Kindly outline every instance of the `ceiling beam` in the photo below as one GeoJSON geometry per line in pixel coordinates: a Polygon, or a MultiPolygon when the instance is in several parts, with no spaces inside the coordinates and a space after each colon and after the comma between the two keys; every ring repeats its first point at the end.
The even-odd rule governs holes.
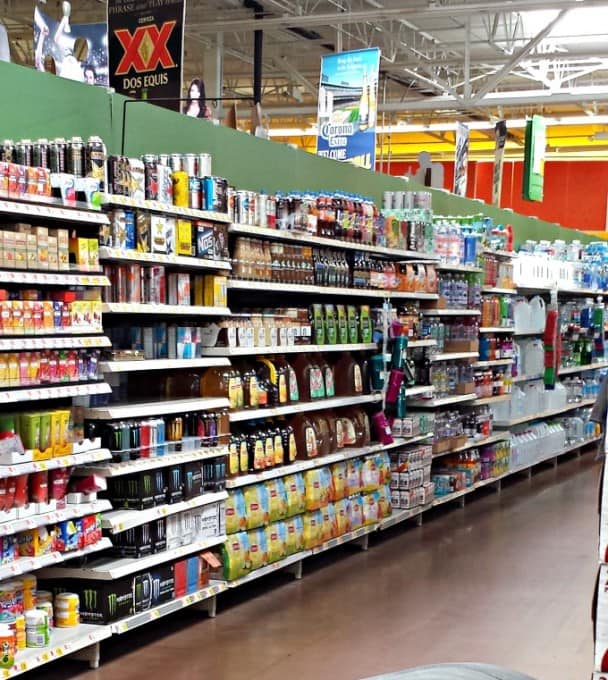
{"type": "Polygon", "coordinates": [[[560,10],[577,8],[602,7],[608,6],[607,0],[585,0],[584,4],[578,0],[513,0],[507,4],[502,1],[475,2],[446,5],[417,4],[405,7],[377,8],[366,10],[357,10],[346,13],[340,12],[323,13],[297,16],[290,15],[282,16],[269,16],[258,20],[246,19],[222,19],[205,23],[197,27],[199,32],[204,33],[228,32],[259,29],[263,30],[287,28],[296,25],[301,28],[308,27],[316,27],[332,24],[339,25],[413,17],[417,19],[442,17],[467,16],[475,16],[482,12],[507,10],[514,12],[537,10],[560,10]]]}

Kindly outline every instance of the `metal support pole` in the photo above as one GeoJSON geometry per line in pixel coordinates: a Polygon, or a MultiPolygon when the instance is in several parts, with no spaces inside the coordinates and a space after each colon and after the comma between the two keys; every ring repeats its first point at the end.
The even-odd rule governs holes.
{"type": "Polygon", "coordinates": [[[369,547],[369,534],[365,534],[365,535],[359,538],[352,542],[354,543],[360,547],[362,551],[367,551],[369,547]]]}
{"type": "Polygon", "coordinates": [[[301,580],[303,573],[303,562],[304,561],[300,560],[286,567],[285,566],[285,571],[290,574],[292,574],[295,580],[301,580]]]}
{"type": "Polygon", "coordinates": [[[202,611],[206,612],[209,618],[215,618],[217,611],[217,595],[212,595],[212,596],[193,605],[192,604],[192,609],[198,611],[202,611]]]}
{"type": "Polygon", "coordinates": [[[100,646],[99,641],[93,644],[76,651],[70,655],[70,658],[77,660],[88,662],[90,669],[98,669],[100,664],[100,646]]]}

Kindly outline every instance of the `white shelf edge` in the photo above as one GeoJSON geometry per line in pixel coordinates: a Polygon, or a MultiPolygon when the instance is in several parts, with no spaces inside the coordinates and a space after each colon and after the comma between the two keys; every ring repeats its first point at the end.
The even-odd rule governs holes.
{"type": "Polygon", "coordinates": [[[441,263],[436,266],[438,271],[451,271],[467,273],[483,273],[484,269],[480,267],[474,265],[460,264],[449,264],[441,263]]]}
{"type": "Polygon", "coordinates": [[[110,510],[112,506],[110,502],[106,500],[100,500],[89,503],[67,505],[65,509],[61,509],[52,511],[38,515],[33,515],[29,517],[0,523],[0,536],[4,537],[28,530],[47,525],[53,524],[67,520],[77,518],[110,510]]]}
{"type": "Polygon", "coordinates": [[[111,346],[110,340],[104,335],[86,337],[84,336],[72,336],[54,337],[34,336],[19,338],[4,337],[0,338],[0,351],[30,350],[47,349],[59,349],[102,348],[111,346]]]}
{"type": "Polygon", "coordinates": [[[216,307],[184,305],[153,304],[141,303],[131,303],[114,302],[110,303],[102,303],[102,314],[148,314],[161,316],[166,315],[193,316],[228,316],[232,313],[228,307],[216,307]]]}
{"type": "Polygon", "coordinates": [[[201,355],[210,357],[251,356],[266,354],[278,354],[332,352],[370,350],[377,349],[377,343],[355,343],[357,344],[313,345],[282,345],[259,347],[217,347],[209,348],[203,347],[201,350],[201,355]]]}
{"type": "Polygon", "coordinates": [[[122,634],[155,620],[211,598],[228,589],[227,585],[223,582],[216,581],[200,590],[195,592],[159,605],[151,609],[111,623],[106,626],[113,634],[122,634]]]}
{"type": "Polygon", "coordinates": [[[313,555],[321,553],[360,538],[377,530],[379,526],[379,522],[373,522],[375,523],[368,524],[334,538],[330,539],[318,546],[313,547],[311,551],[313,555]]]}
{"type": "MultiPolygon", "coordinates": [[[[85,465],[72,473],[80,476],[94,474],[104,477],[115,477],[142,471],[213,458],[228,454],[228,447],[210,447],[201,449],[145,458],[119,463],[110,463],[104,466],[95,466],[85,465]]],[[[110,451],[108,457],[111,458],[110,451]]]]}
{"type": "Polygon", "coordinates": [[[508,401],[511,399],[511,394],[506,394],[502,395],[498,395],[490,397],[484,397],[476,399],[473,405],[475,406],[489,404],[498,403],[508,401]]]}
{"type": "Polygon", "coordinates": [[[52,272],[20,270],[8,270],[0,269],[0,283],[7,284],[40,285],[83,286],[101,287],[111,285],[108,277],[99,272],[81,273],[71,273],[67,270],[64,272],[52,272]]]}
{"type": "Polygon", "coordinates": [[[410,387],[406,386],[406,397],[411,398],[417,395],[426,394],[433,392],[434,388],[432,385],[415,385],[410,387]]]}
{"type": "Polygon", "coordinates": [[[496,250],[489,248],[484,248],[482,252],[487,255],[492,255],[500,258],[500,257],[504,258],[509,259],[517,257],[517,253],[513,251],[496,250]]]}
{"type": "Polygon", "coordinates": [[[134,402],[127,404],[113,404],[85,409],[85,418],[103,420],[150,416],[162,414],[168,414],[192,411],[221,409],[230,407],[228,399],[224,398],[196,398],[146,402],[134,402]]]}
{"type": "Polygon", "coordinates": [[[408,341],[407,348],[408,349],[422,347],[431,347],[437,345],[437,340],[433,339],[424,339],[420,340],[416,340],[408,341]]]}
{"type": "Polygon", "coordinates": [[[84,465],[88,463],[107,460],[111,458],[111,452],[107,449],[94,449],[96,450],[86,451],[82,453],[70,454],[39,461],[33,461],[4,465],[0,465],[0,479],[15,476],[54,469],[84,465]]]}
{"type": "Polygon", "coordinates": [[[507,428],[535,420],[543,420],[575,409],[591,406],[595,403],[595,399],[588,399],[577,403],[573,403],[557,409],[553,409],[532,415],[524,416],[506,421],[495,421],[494,424],[497,427],[507,428]]]}
{"type": "Polygon", "coordinates": [[[448,361],[462,359],[471,359],[476,358],[479,356],[478,352],[449,352],[445,353],[441,353],[433,354],[429,355],[429,361],[431,362],[448,361]]]}
{"type": "Polygon", "coordinates": [[[203,357],[192,359],[173,359],[131,360],[101,361],[99,364],[99,371],[104,374],[109,373],[119,373],[156,370],[163,370],[187,368],[229,366],[230,362],[228,358],[218,357],[203,357]]]}
{"type": "Polygon", "coordinates": [[[217,260],[172,254],[166,254],[154,252],[142,252],[135,250],[112,248],[105,246],[100,246],[99,251],[99,260],[140,262],[146,264],[155,264],[181,266],[186,268],[229,271],[231,270],[230,262],[223,260],[217,260]]]}
{"type": "Polygon", "coordinates": [[[514,333],[517,331],[511,327],[480,327],[478,331],[482,334],[489,333],[514,333]]]}
{"type": "Polygon", "coordinates": [[[380,530],[384,530],[415,517],[425,512],[433,507],[431,502],[429,504],[418,506],[408,509],[403,509],[395,508],[390,516],[387,517],[380,520],[378,528],[380,530]]]}
{"type": "Polygon", "coordinates": [[[568,367],[560,368],[558,372],[559,375],[565,375],[589,371],[606,368],[608,367],[608,361],[603,361],[595,363],[589,364],[573,367],[568,367]]]}
{"type": "Polygon", "coordinates": [[[303,550],[288,556],[278,561],[271,563],[252,571],[245,575],[235,580],[224,582],[227,588],[236,588],[240,586],[296,563],[308,557],[313,553],[309,550],[303,550]]]}
{"type": "Polygon", "coordinates": [[[467,309],[420,309],[420,313],[423,315],[432,316],[481,316],[481,312],[479,310],[467,309]]]}
{"type": "Polygon", "coordinates": [[[48,579],[67,578],[87,579],[101,581],[112,581],[134,573],[140,571],[149,569],[157,565],[181,558],[191,554],[204,551],[211,547],[221,544],[227,539],[226,534],[204,539],[173,549],[151,554],[147,556],[138,558],[120,557],[113,557],[101,558],[97,564],[93,563],[83,567],[59,567],[43,569],[40,573],[40,577],[48,579]]]}
{"type": "Polygon", "coordinates": [[[3,191],[0,195],[0,213],[15,215],[23,215],[54,219],[68,220],[73,223],[77,222],[93,224],[109,224],[109,219],[105,214],[97,210],[81,205],[60,204],[56,199],[38,197],[33,201],[26,196],[9,196],[3,191]]]}
{"type": "Polygon", "coordinates": [[[527,382],[527,381],[543,379],[544,377],[544,373],[540,373],[538,374],[527,374],[515,376],[511,378],[512,382],[515,383],[527,382]]]}
{"type": "Polygon", "coordinates": [[[220,213],[212,211],[206,211],[177,206],[171,204],[150,200],[136,200],[130,197],[111,194],[102,194],[102,204],[108,206],[123,206],[163,213],[169,215],[173,215],[226,223],[230,223],[231,220],[227,213],[220,213]]]}
{"type": "Polygon", "coordinates": [[[224,490],[220,492],[207,493],[189,500],[176,503],[157,506],[144,510],[115,510],[105,514],[102,518],[102,528],[110,530],[113,533],[118,533],[157,519],[221,501],[227,499],[227,494],[224,490]]]}
{"type": "Polygon", "coordinates": [[[484,360],[475,362],[473,365],[474,368],[483,368],[487,367],[512,365],[515,361],[511,358],[507,359],[484,360]]]}
{"type": "Polygon", "coordinates": [[[476,400],[476,395],[472,393],[470,394],[453,396],[425,401],[421,400],[414,400],[411,404],[412,406],[428,408],[436,408],[447,405],[462,403],[476,400]]]}
{"type": "Polygon", "coordinates": [[[439,454],[435,454],[432,458],[437,458],[446,455],[459,452],[470,449],[488,445],[508,440],[510,437],[510,433],[506,431],[501,433],[494,433],[491,435],[480,440],[468,442],[464,445],[439,454]]]}
{"type": "Polygon", "coordinates": [[[106,383],[102,381],[79,384],[44,386],[35,386],[12,390],[0,391],[0,404],[16,403],[35,400],[50,399],[103,394],[107,394],[111,392],[110,386],[106,383]]]}
{"type": "Polygon", "coordinates": [[[518,293],[517,288],[507,288],[488,286],[482,286],[481,289],[482,294],[494,294],[515,295],[518,293]]]}

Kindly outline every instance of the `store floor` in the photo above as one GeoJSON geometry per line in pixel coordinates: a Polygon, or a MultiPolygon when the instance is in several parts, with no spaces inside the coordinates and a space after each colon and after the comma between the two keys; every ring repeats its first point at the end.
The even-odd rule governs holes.
{"type": "Polygon", "coordinates": [[[519,477],[508,483],[500,495],[488,490],[471,501],[464,510],[443,511],[425,519],[423,527],[400,527],[372,540],[368,553],[351,546],[337,549],[304,563],[304,578],[298,582],[281,573],[219,598],[217,619],[211,620],[193,611],[165,619],[124,637],[112,640],[102,646],[102,666],[98,671],[82,672],[83,666],[66,660],[44,672],[45,680],[188,680],[198,678],[210,680],[349,680],[423,664],[452,661],[477,661],[509,666],[541,680],[580,680],[589,678],[592,665],[590,605],[597,566],[597,485],[599,467],[588,454],[534,474],[531,481],[519,477]]]}

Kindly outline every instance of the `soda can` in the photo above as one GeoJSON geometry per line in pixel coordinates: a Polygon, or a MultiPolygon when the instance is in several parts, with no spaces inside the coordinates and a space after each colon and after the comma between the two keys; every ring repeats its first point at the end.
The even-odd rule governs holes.
{"type": "Polygon", "coordinates": [[[171,165],[170,164],[170,155],[168,154],[159,154],[158,159],[159,164],[167,166],[171,165]]]}
{"type": "Polygon", "coordinates": [[[126,249],[126,211],[121,209],[115,209],[110,213],[111,231],[111,247],[118,249],[126,249]]]}
{"type": "Polygon", "coordinates": [[[28,166],[32,166],[32,144],[31,140],[27,139],[21,139],[16,145],[16,163],[19,165],[28,166]]]}
{"type": "Polygon", "coordinates": [[[44,138],[39,138],[32,146],[32,165],[35,167],[49,168],[49,145],[48,140],[44,138]]]}
{"type": "Polygon", "coordinates": [[[181,169],[188,173],[189,177],[197,177],[196,168],[196,154],[189,153],[182,156],[182,165],[181,169]]]}
{"type": "Polygon", "coordinates": [[[234,207],[236,190],[234,186],[229,185],[227,191],[227,210],[232,220],[233,219],[234,213],[234,207]]]}
{"type": "Polygon", "coordinates": [[[127,302],[134,303],[141,303],[142,299],[141,280],[141,265],[133,264],[135,265],[125,265],[126,273],[126,294],[127,302]]]}
{"type": "Polygon", "coordinates": [[[268,227],[267,210],[267,195],[264,193],[257,193],[256,196],[256,225],[263,227],[268,227]]]}
{"type": "Polygon", "coordinates": [[[257,211],[258,207],[257,200],[257,196],[256,192],[251,191],[249,194],[249,206],[248,225],[253,226],[258,224],[257,217],[257,211]]]}
{"type": "Polygon", "coordinates": [[[154,419],[156,434],[156,440],[157,444],[156,453],[157,456],[163,456],[165,452],[165,443],[166,439],[165,432],[165,423],[162,418],[154,419]]]}
{"type": "Polygon", "coordinates": [[[240,190],[235,191],[234,204],[234,221],[238,224],[245,224],[246,216],[248,209],[248,196],[246,191],[240,190]]]}
{"type": "Polygon", "coordinates": [[[99,180],[99,190],[105,193],[107,182],[107,154],[105,145],[100,137],[96,136],[90,136],[87,141],[84,150],[84,176],[93,178],[99,180]]]}
{"type": "Polygon", "coordinates": [[[173,189],[173,202],[175,206],[184,207],[189,207],[189,181],[188,174],[182,170],[174,171],[172,175],[173,189]]]}
{"type": "Polygon", "coordinates": [[[189,206],[191,209],[200,210],[201,206],[200,193],[200,180],[194,176],[190,176],[188,179],[189,189],[188,187],[189,202],[189,206]]]}
{"type": "Polygon", "coordinates": [[[135,215],[134,211],[128,210],[124,210],[125,218],[125,248],[133,250],[136,248],[135,221],[135,215]]]}
{"type": "Polygon", "coordinates": [[[405,192],[403,191],[395,191],[393,195],[393,201],[392,205],[393,209],[400,210],[404,208],[405,192]]]}
{"type": "Polygon", "coordinates": [[[11,163],[16,162],[16,149],[15,142],[10,139],[4,139],[0,152],[0,160],[4,162],[11,163]]]}
{"type": "Polygon", "coordinates": [[[384,191],[383,194],[383,210],[391,210],[393,207],[393,202],[394,192],[390,191],[384,191]]]}
{"type": "Polygon", "coordinates": [[[226,213],[227,211],[227,191],[228,185],[227,180],[223,178],[210,176],[204,178],[205,200],[204,210],[226,213]]]}
{"type": "Polygon", "coordinates": [[[182,154],[174,153],[169,155],[169,161],[168,165],[171,167],[173,172],[177,172],[183,170],[182,165],[182,154]]]}
{"type": "Polygon", "coordinates": [[[84,144],[82,138],[78,136],[73,136],[67,144],[66,171],[76,177],[84,177],[84,144]]]}
{"type": "Polygon", "coordinates": [[[199,178],[203,178],[207,176],[211,176],[212,172],[212,155],[205,153],[199,153],[196,158],[196,173],[199,178]]]}
{"type": "Polygon", "coordinates": [[[115,301],[120,302],[128,302],[127,293],[127,273],[125,265],[117,265],[115,269],[115,275],[113,283],[114,285],[114,293],[115,301]]]}

